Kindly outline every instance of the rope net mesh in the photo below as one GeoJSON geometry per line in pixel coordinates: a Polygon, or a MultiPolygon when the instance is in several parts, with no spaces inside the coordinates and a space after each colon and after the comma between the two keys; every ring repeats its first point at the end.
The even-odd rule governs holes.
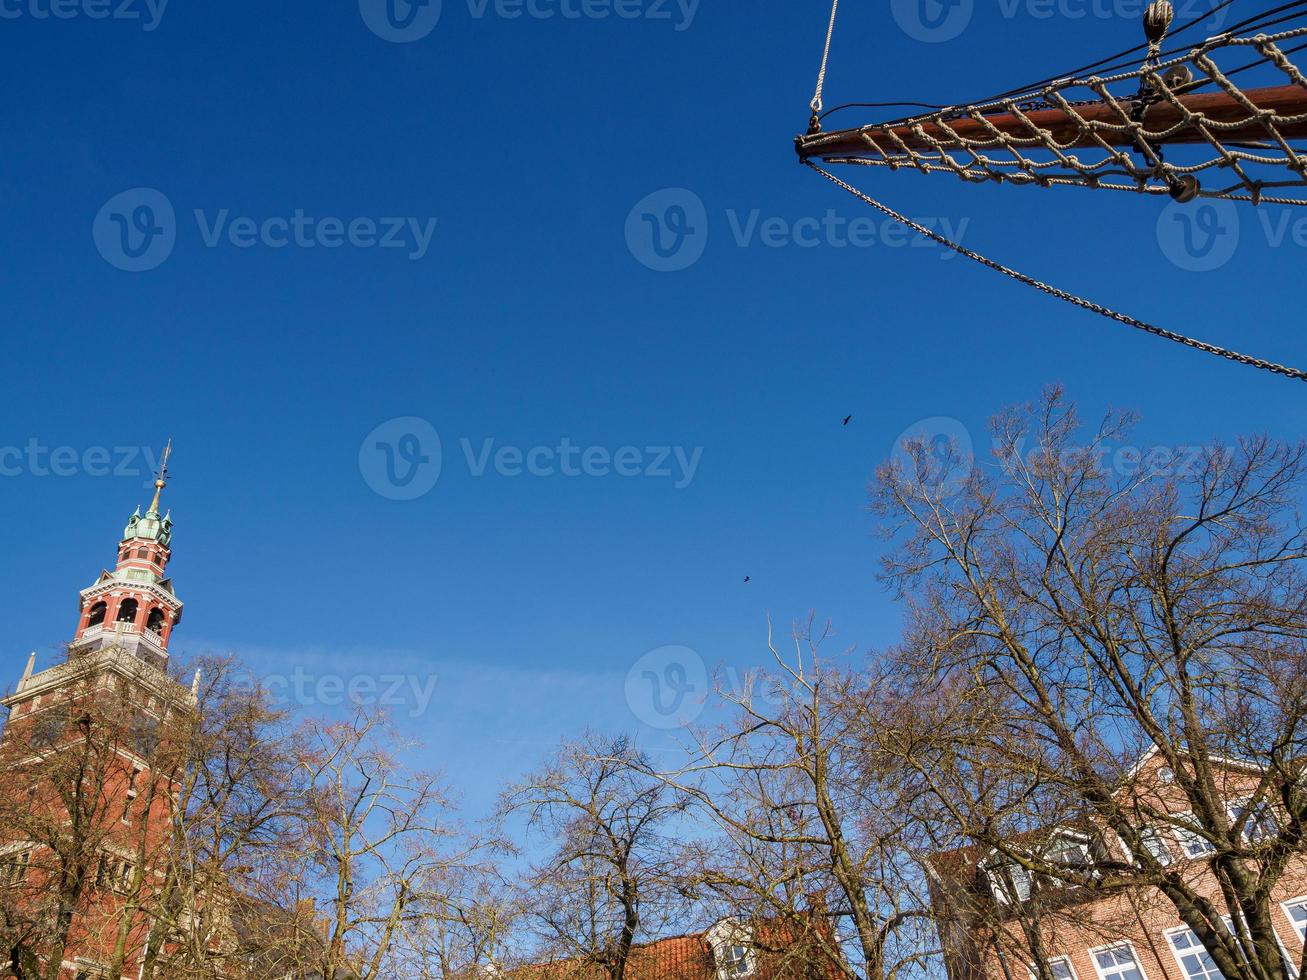
{"type": "Polygon", "coordinates": [[[829,133],[814,132],[797,140],[803,160],[948,174],[969,182],[992,181],[1021,186],[1076,186],[1172,196],[1182,201],[1200,197],[1307,206],[1307,148],[1294,143],[1307,137],[1307,81],[1291,56],[1307,48],[1307,10],[1272,19],[1275,34],[1233,30],[1179,52],[1161,53],[1156,44],[1142,64],[1112,73],[1062,78],[992,100],[829,133]]]}

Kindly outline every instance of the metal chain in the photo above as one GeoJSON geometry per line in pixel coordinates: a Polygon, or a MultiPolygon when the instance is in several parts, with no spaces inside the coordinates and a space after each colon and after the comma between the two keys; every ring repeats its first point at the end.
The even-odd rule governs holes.
{"type": "Polygon", "coordinates": [[[1065,302],[1151,334],[1203,352],[1301,381],[1307,381],[1307,372],[1218,347],[1154,325],[1108,308],[1014,270],[975,252],[925,227],[888,207],[810,161],[804,161],[807,165],[832,182],[857,198],[919,234],[984,266],[1065,302]]]}
{"type": "Polygon", "coordinates": [[[836,21],[839,0],[833,0],[830,20],[825,45],[814,96],[810,104],[811,109],[814,115],[819,115],[823,109],[823,96],[828,64],[836,21]]]}

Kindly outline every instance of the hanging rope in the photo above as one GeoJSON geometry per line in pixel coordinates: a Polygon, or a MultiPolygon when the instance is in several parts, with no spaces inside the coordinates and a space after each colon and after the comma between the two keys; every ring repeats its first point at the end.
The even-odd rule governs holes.
{"type": "Polygon", "coordinates": [[[835,26],[839,0],[833,0],[830,20],[814,96],[810,104],[813,115],[813,124],[816,125],[823,108],[823,99],[824,87],[835,26]]]}
{"type": "Polygon", "coordinates": [[[1218,347],[1157,326],[1105,307],[1007,267],[963,246],[893,210],[886,205],[872,198],[811,161],[805,161],[807,165],[836,185],[860,200],[921,235],[990,269],[1065,302],[1159,337],[1203,352],[1301,381],[1307,381],[1307,372],[1218,347]]]}

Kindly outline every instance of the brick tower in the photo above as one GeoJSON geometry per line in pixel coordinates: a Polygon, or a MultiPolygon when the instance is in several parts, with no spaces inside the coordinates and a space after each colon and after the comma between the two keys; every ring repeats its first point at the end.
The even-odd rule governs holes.
{"type": "Polygon", "coordinates": [[[136,977],[150,943],[159,941],[162,906],[157,897],[168,861],[171,811],[185,763],[184,743],[194,718],[198,681],[188,689],[168,674],[169,641],[183,609],[165,572],[171,556],[172,520],[159,506],[167,478],[168,447],[155,483],[155,495],[146,512],[132,514],[118,548],[113,571],[103,571],[94,584],[80,592],[79,620],[65,661],[38,673],[33,653],[15,690],[0,701],[10,711],[0,748],[0,976],[49,977],[52,963],[61,963],[60,980],[98,980],[107,976],[136,977]]]}

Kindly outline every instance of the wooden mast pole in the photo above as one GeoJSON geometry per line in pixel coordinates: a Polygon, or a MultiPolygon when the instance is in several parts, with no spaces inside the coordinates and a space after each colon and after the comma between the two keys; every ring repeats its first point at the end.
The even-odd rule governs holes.
{"type": "MultiPolygon", "coordinates": [[[[940,121],[928,116],[913,122],[884,124],[797,137],[796,148],[801,159],[896,156],[908,150],[922,151],[964,149],[966,140],[976,149],[1003,148],[1006,139],[1027,139],[1035,149],[1051,137],[1064,149],[1110,146],[1131,147],[1135,139],[1120,110],[1107,103],[1075,106],[1075,117],[1059,108],[1033,110],[1019,115],[1011,111],[987,115],[967,115],[940,121]]],[[[1207,143],[1210,139],[1192,119],[1229,126],[1211,133],[1221,144],[1269,140],[1270,134],[1244,104],[1224,91],[1176,97],[1183,109],[1167,100],[1148,107],[1141,122],[1147,134],[1157,134],[1157,142],[1166,144],[1207,143]]],[[[1296,85],[1251,90],[1243,94],[1260,113],[1285,118],[1299,117],[1295,122],[1276,122],[1276,130],[1287,139],[1307,137],[1307,89],[1296,85]]],[[[1129,107],[1129,100],[1120,100],[1121,107],[1129,107]]]]}

